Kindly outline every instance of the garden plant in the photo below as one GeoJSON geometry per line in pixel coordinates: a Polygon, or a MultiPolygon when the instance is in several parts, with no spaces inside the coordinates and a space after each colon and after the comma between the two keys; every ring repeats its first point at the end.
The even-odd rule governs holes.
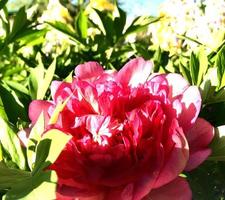
{"type": "Polygon", "coordinates": [[[0,199],[7,200],[25,199],[30,200],[74,199],[87,200],[219,200],[225,200],[225,28],[224,1],[217,7],[210,0],[200,1],[191,1],[167,0],[161,10],[158,16],[139,16],[131,20],[119,1],[95,0],[97,1],[41,0],[28,1],[22,6],[13,6],[8,0],[0,0],[0,199]],[[165,8],[176,3],[194,7],[195,17],[190,17],[191,11],[182,6],[186,14],[180,19],[172,12],[166,13],[165,8]],[[208,15],[210,8],[224,8],[213,21],[208,15]],[[200,25],[209,32],[197,33],[198,21],[197,16],[208,22],[200,25]],[[179,27],[182,23],[188,26],[179,27]]]}

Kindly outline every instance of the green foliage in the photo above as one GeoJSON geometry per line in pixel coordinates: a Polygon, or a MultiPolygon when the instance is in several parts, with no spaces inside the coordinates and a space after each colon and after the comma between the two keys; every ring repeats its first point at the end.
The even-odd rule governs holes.
{"type": "Polygon", "coordinates": [[[225,44],[219,51],[216,57],[216,60],[215,64],[218,70],[217,69],[217,74],[219,82],[219,88],[221,88],[225,86],[225,44]]]}
{"type": "MultiPolygon", "coordinates": [[[[224,128],[225,116],[225,45],[224,41],[217,50],[211,51],[197,40],[183,36],[183,40],[188,39],[196,43],[198,47],[192,51],[183,51],[172,54],[161,47],[152,44],[151,37],[146,33],[150,24],[160,21],[161,17],[143,16],[138,16],[129,25],[127,19],[127,13],[118,6],[115,8],[114,12],[104,10],[92,9],[95,19],[86,11],[86,4],[75,5],[67,1],[61,1],[69,9],[71,16],[63,20],[46,20],[42,22],[39,18],[45,11],[41,6],[37,4],[30,8],[36,10],[32,15],[28,15],[28,8],[23,7],[14,13],[7,11],[7,0],[1,0],[0,5],[0,20],[4,34],[0,36],[0,172],[0,195],[5,199],[55,199],[55,194],[57,179],[55,172],[46,170],[49,165],[55,161],[63,148],[71,138],[58,130],[45,131],[45,121],[43,112],[39,117],[36,123],[28,130],[27,146],[21,146],[17,132],[29,126],[28,110],[29,104],[33,99],[49,100],[49,88],[52,80],[67,80],[72,81],[73,71],[76,65],[92,60],[97,61],[107,69],[119,70],[129,59],[140,56],[154,62],[154,73],[180,73],[193,85],[197,85],[200,89],[203,103],[200,116],[206,119],[216,127],[216,137],[211,145],[213,152],[208,161],[192,172],[185,174],[192,187],[194,199],[223,199],[225,193],[224,189],[225,179],[223,175],[225,152],[224,128]],[[55,38],[55,34],[60,34],[59,38],[55,38]],[[46,50],[49,44],[51,49],[46,50]],[[66,40],[65,45],[62,40],[66,40]]],[[[54,124],[67,101],[57,105],[48,124],[54,124]]]]}
{"type": "Polygon", "coordinates": [[[33,68],[29,70],[31,70],[30,74],[29,83],[29,87],[30,95],[32,99],[43,99],[45,96],[51,82],[53,78],[55,71],[56,65],[56,63],[55,59],[46,71],[44,67],[44,66],[41,60],[40,59],[38,67],[33,68]]]}
{"type": "MultiPolygon", "coordinates": [[[[0,118],[0,128],[1,126],[0,133],[0,138],[1,144],[3,151],[3,158],[5,158],[12,161],[14,163],[21,169],[25,169],[26,167],[26,163],[25,159],[20,142],[17,136],[11,128],[4,119],[0,118]]],[[[6,161],[7,163],[7,160],[6,161]]]]}

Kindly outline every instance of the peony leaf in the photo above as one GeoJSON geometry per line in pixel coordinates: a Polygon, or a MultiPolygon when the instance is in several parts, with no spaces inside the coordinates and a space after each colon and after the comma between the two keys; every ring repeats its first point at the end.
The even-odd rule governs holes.
{"type": "Polygon", "coordinates": [[[0,145],[0,163],[3,159],[3,154],[1,144],[0,145]]]}
{"type": "Polygon", "coordinates": [[[131,24],[126,30],[124,34],[124,37],[133,33],[136,33],[141,31],[145,29],[147,26],[160,20],[163,17],[159,17],[145,16],[139,16],[133,20],[131,24]]]}
{"type": "Polygon", "coordinates": [[[41,59],[40,56],[38,60],[39,64],[38,67],[31,69],[29,81],[29,88],[32,99],[38,99],[40,100],[44,98],[46,93],[53,78],[55,72],[56,64],[56,60],[53,61],[47,70],[46,71],[44,67],[41,59]]]}
{"type": "Polygon", "coordinates": [[[208,59],[205,51],[203,47],[203,45],[199,50],[198,54],[199,64],[199,68],[197,82],[198,87],[201,83],[205,74],[206,74],[208,67],[208,59]]]}
{"type": "Polygon", "coordinates": [[[75,22],[76,29],[79,35],[82,39],[86,39],[87,37],[88,23],[88,19],[87,15],[83,9],[81,9],[77,16],[77,18],[75,22]]]}
{"type": "Polygon", "coordinates": [[[59,102],[55,108],[55,109],[49,121],[49,125],[54,124],[57,122],[60,112],[62,111],[70,99],[73,95],[73,93],[63,102],[59,102]]]}
{"type": "Polygon", "coordinates": [[[42,112],[39,117],[35,125],[34,126],[31,130],[29,137],[27,149],[27,158],[29,167],[32,171],[35,161],[36,157],[36,151],[37,145],[40,141],[41,140],[41,136],[44,132],[44,128],[45,123],[44,116],[43,112],[42,112]]]}
{"type": "Polygon", "coordinates": [[[54,60],[49,67],[45,73],[45,76],[43,81],[41,81],[40,86],[39,84],[37,95],[37,99],[42,99],[44,98],[46,93],[53,78],[56,66],[56,61],[54,58],[54,60]]]}
{"type": "Polygon", "coordinates": [[[7,200],[18,199],[28,200],[51,199],[56,199],[55,193],[57,184],[57,176],[55,172],[54,171],[50,171],[44,172],[42,171],[40,172],[23,180],[18,184],[19,183],[12,185],[11,191],[10,189],[3,198],[3,199],[7,200]]]}
{"type": "Polygon", "coordinates": [[[14,184],[16,184],[20,183],[28,178],[32,177],[30,176],[32,175],[28,172],[16,169],[11,169],[6,166],[3,162],[0,162],[0,190],[7,189],[11,188],[14,184]]]}
{"type": "MultiPolygon", "coordinates": [[[[0,87],[0,93],[1,103],[4,107],[4,110],[6,111],[0,111],[1,114],[6,113],[7,117],[8,120],[14,124],[19,120],[17,119],[21,119],[25,121],[28,121],[27,116],[27,114],[24,108],[24,105],[22,104],[17,96],[14,91],[11,91],[5,84],[1,84],[0,87]]],[[[3,118],[5,119],[4,115],[3,118]]]]}
{"type": "Polygon", "coordinates": [[[217,127],[215,132],[215,136],[213,141],[211,145],[212,150],[212,154],[211,155],[208,159],[210,160],[219,161],[225,161],[225,125],[224,125],[217,127]]]}
{"type": "Polygon", "coordinates": [[[4,7],[8,1],[9,0],[1,0],[0,3],[0,11],[3,7],[4,9],[4,7]]]}
{"type": "Polygon", "coordinates": [[[224,66],[225,60],[225,45],[224,47],[220,49],[217,55],[215,65],[216,63],[217,71],[217,75],[219,80],[220,86],[218,89],[219,89],[225,86],[225,64],[224,66]]]}
{"type": "Polygon", "coordinates": [[[197,84],[197,80],[199,68],[199,61],[196,55],[192,52],[190,58],[189,64],[190,68],[190,72],[192,80],[192,82],[195,86],[197,84]]]}
{"type": "Polygon", "coordinates": [[[20,142],[17,136],[5,120],[0,117],[0,143],[3,149],[11,158],[14,163],[21,169],[25,169],[26,167],[26,163],[24,155],[21,147],[20,142]]]}
{"type": "Polygon", "coordinates": [[[42,139],[38,145],[37,147],[37,151],[35,164],[33,172],[34,174],[38,171],[48,166],[55,161],[67,143],[71,138],[71,136],[64,133],[58,130],[54,129],[52,129],[45,133],[42,139]]]}
{"type": "Polygon", "coordinates": [[[116,32],[117,38],[121,38],[119,37],[123,36],[123,31],[125,27],[126,23],[127,16],[126,12],[121,9],[122,8],[117,7],[118,13],[119,13],[119,17],[116,17],[114,21],[114,27],[116,32]]]}
{"type": "Polygon", "coordinates": [[[18,12],[17,12],[15,17],[14,20],[12,27],[12,31],[11,32],[7,37],[5,41],[5,45],[10,44],[8,43],[14,42],[17,38],[19,34],[26,26],[28,21],[27,18],[27,13],[26,15],[25,7],[21,7],[18,12]]]}
{"type": "Polygon", "coordinates": [[[44,77],[44,67],[40,59],[39,60],[39,65],[35,68],[30,69],[29,86],[30,95],[32,98],[33,99],[37,99],[37,95],[40,82],[43,81],[44,77]]]}

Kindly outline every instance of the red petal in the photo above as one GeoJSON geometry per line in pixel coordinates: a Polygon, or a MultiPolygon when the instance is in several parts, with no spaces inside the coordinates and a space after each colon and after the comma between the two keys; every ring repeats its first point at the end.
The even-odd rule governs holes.
{"type": "Polygon", "coordinates": [[[150,195],[148,197],[147,196],[145,200],[172,200],[170,199],[177,200],[191,200],[192,198],[192,193],[189,186],[187,182],[184,178],[178,177],[173,181],[157,189],[151,191],[150,195]]]}
{"type": "Polygon", "coordinates": [[[149,61],[146,61],[142,58],[135,58],[137,59],[133,59],[126,64],[125,65],[117,74],[116,76],[116,80],[125,86],[130,85],[134,87],[141,83],[145,83],[151,72],[153,67],[153,63],[149,61]]]}
{"type": "Polygon", "coordinates": [[[173,142],[175,143],[173,148],[170,154],[168,156],[170,157],[165,157],[166,161],[163,168],[160,173],[158,178],[155,184],[154,183],[154,188],[157,188],[162,186],[163,185],[168,183],[176,178],[184,169],[187,163],[189,156],[189,151],[188,144],[184,135],[181,131],[182,130],[177,130],[177,133],[174,133],[172,137],[173,142]]]}

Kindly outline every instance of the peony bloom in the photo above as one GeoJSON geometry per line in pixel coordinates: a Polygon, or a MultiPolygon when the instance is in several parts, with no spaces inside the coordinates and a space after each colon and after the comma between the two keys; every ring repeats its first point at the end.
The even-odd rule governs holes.
{"type": "Polygon", "coordinates": [[[40,113],[44,111],[46,122],[46,129],[56,128],[73,136],[50,169],[56,170],[58,177],[57,199],[102,200],[164,200],[173,198],[175,200],[190,200],[192,195],[190,188],[185,179],[178,175],[185,170],[191,170],[203,162],[212,151],[207,147],[213,137],[213,127],[203,119],[198,118],[201,105],[201,97],[197,87],[188,85],[187,81],[177,74],[150,74],[152,69],[152,63],[141,58],[130,60],[119,72],[105,71],[97,62],[87,62],[76,67],[74,81],[70,83],[55,81],[51,84],[52,101],[32,101],[29,110],[29,117],[34,125],[40,113]],[[66,101],[65,105],[54,124],[49,120],[58,104],[66,101]]]}

